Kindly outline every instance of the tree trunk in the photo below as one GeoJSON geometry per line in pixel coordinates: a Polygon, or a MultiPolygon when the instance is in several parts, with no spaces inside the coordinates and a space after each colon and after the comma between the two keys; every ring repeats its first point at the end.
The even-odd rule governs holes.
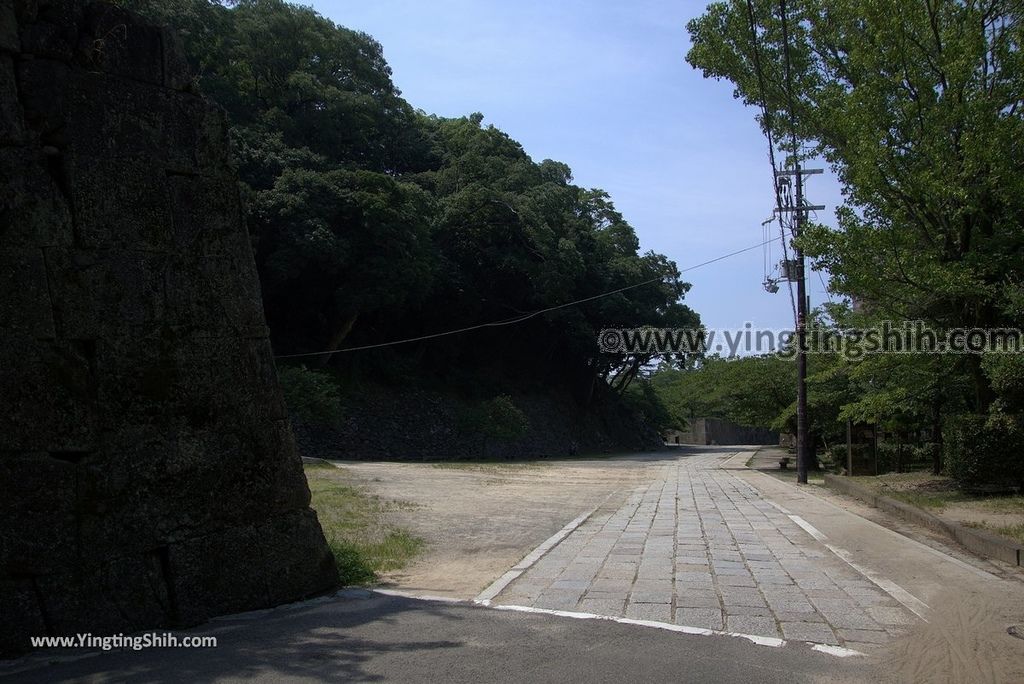
{"type": "Polygon", "coordinates": [[[943,446],[941,413],[942,401],[938,396],[932,405],[932,442],[931,446],[932,450],[932,473],[935,475],[940,475],[942,470],[942,450],[943,446]]]}
{"type": "Polygon", "coordinates": [[[987,413],[992,402],[996,398],[989,379],[985,375],[981,365],[981,359],[979,355],[973,354],[968,356],[968,363],[972,377],[975,393],[975,412],[979,414],[983,414],[987,413]]]}
{"type": "MultiPolygon", "coordinates": [[[[359,315],[357,310],[346,319],[340,322],[334,333],[328,341],[327,347],[325,351],[333,352],[337,350],[351,331],[355,324],[359,315]]],[[[319,362],[321,366],[326,366],[333,356],[332,352],[321,356],[319,362]]]]}

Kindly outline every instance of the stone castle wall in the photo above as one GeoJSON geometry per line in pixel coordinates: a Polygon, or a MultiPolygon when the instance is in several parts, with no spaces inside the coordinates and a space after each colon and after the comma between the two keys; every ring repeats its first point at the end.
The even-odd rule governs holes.
{"type": "Polygon", "coordinates": [[[690,421],[689,430],[685,431],[670,431],[665,436],[665,443],[709,445],[776,445],[780,444],[778,432],[766,428],[741,426],[727,420],[715,418],[695,418],[690,421]]]}
{"type": "Polygon", "coordinates": [[[223,113],[196,93],[175,36],[109,4],[79,0],[0,0],[0,652],[24,650],[28,635],[126,632],[143,628],[194,624],[217,614],[269,606],[329,590],[337,577],[316,516],[308,507],[309,495],[276,378],[252,253],[242,218],[236,178],[228,162],[227,129],[223,113]]]}

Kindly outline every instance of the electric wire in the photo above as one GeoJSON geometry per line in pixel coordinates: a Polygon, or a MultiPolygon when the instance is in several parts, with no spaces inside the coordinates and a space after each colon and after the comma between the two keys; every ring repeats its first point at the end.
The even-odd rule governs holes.
{"type": "MultiPolygon", "coordinates": [[[[292,354],[276,355],[274,359],[288,359],[320,356],[379,348],[415,342],[464,333],[481,329],[507,326],[516,324],[546,313],[599,299],[664,280],[665,276],[658,277],[603,293],[553,306],[507,319],[489,322],[452,330],[385,342],[333,350],[292,354]]],[[[714,258],[680,270],[679,274],[691,271],[764,246],[765,241],[714,258]]]]}

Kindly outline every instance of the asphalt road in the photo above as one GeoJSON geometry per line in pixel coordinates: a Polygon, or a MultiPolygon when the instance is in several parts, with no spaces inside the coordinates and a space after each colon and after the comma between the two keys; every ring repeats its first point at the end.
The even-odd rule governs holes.
{"type": "Polygon", "coordinates": [[[839,658],[813,651],[805,643],[778,647],[759,646],[737,637],[685,635],[642,626],[537,614],[516,613],[464,604],[441,603],[365,592],[362,596],[349,593],[327,600],[215,621],[188,633],[217,635],[219,647],[201,650],[166,649],[131,652],[110,652],[54,664],[42,664],[37,653],[28,670],[0,675],[0,681],[35,682],[275,682],[366,681],[423,682],[731,682],[845,682],[878,681],[871,661],[863,657],[839,658]]]}

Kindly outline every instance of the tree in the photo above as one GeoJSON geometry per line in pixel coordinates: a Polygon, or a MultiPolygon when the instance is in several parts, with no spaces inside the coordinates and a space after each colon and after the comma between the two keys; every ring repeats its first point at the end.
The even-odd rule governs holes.
{"type": "Polygon", "coordinates": [[[679,370],[665,365],[652,379],[652,384],[678,425],[683,425],[698,417],[716,417],[730,420],[740,425],[752,427],[773,427],[779,416],[795,399],[796,377],[794,364],[791,360],[775,354],[730,359],[714,356],[704,359],[691,369],[679,370]]]}
{"type": "MultiPolygon", "coordinates": [[[[831,273],[833,290],[868,303],[876,316],[924,320],[940,328],[1005,324],[1006,286],[1020,283],[1021,222],[1024,217],[1022,121],[1022,7],[1011,0],[926,0],[912,3],[865,0],[757,0],[753,2],[765,89],[763,93],[754,66],[754,48],[746,2],[734,0],[712,4],[705,15],[688,24],[693,44],[687,59],[708,76],[730,80],[745,103],[766,102],[777,136],[788,136],[791,120],[804,155],[823,154],[843,180],[847,204],[838,212],[839,229],[812,225],[800,239],[807,254],[831,273]],[[783,72],[788,52],[794,88],[787,93],[783,72]],[[782,8],[790,39],[788,47],[782,41],[782,8]]],[[[974,409],[985,410],[992,398],[991,387],[974,356],[961,359],[975,385],[974,409]]]]}
{"type": "Polygon", "coordinates": [[[280,355],[366,346],[360,353],[320,356],[340,373],[364,374],[407,382],[413,377],[473,393],[484,379],[503,386],[569,387],[584,401],[624,393],[652,355],[602,356],[597,347],[597,331],[609,326],[697,327],[700,318],[681,301],[688,289],[674,263],[661,254],[642,253],[635,232],[602,190],[573,185],[570,167],[554,160],[534,161],[511,136],[485,123],[482,114],[446,119],[414,110],[394,85],[380,45],[369,35],[336,25],[307,8],[276,0],[244,0],[220,3],[207,0],[119,0],[123,4],[178,28],[201,90],[225,107],[273,343],[280,355]],[[564,304],[621,288],[617,294],[569,307],[564,304]],[[381,343],[423,337],[422,342],[377,348],[381,343]],[[514,325],[478,326],[517,319],[514,325]],[[442,333],[473,327],[459,336],[442,333]]]}

